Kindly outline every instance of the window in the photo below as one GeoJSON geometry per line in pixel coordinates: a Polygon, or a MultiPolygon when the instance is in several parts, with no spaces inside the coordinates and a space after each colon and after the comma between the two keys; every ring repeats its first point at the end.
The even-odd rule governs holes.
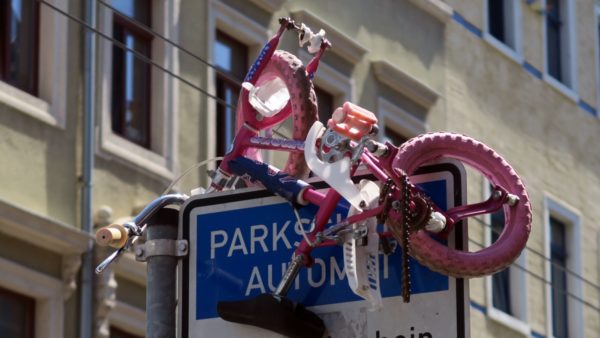
{"type": "Polygon", "coordinates": [[[233,141],[236,129],[235,110],[241,88],[247,69],[247,62],[248,50],[247,46],[218,30],[216,37],[213,56],[215,65],[220,69],[216,74],[216,88],[217,96],[226,103],[217,102],[216,116],[217,124],[217,131],[216,154],[220,156],[224,155],[233,141]]]}
{"type": "Polygon", "coordinates": [[[384,125],[383,135],[384,139],[397,146],[398,146],[407,141],[409,138],[399,133],[391,127],[387,125],[385,127],[384,125]]]}
{"type": "MultiPolygon", "coordinates": [[[[145,148],[150,148],[150,100],[151,94],[150,89],[151,65],[137,57],[134,53],[126,51],[116,44],[113,48],[112,105],[112,130],[119,135],[145,148]]],[[[142,0],[128,0],[124,1],[114,1],[114,6],[120,11],[114,13],[113,22],[113,36],[117,41],[151,59],[152,35],[141,28],[126,17],[133,19],[146,26],[151,26],[151,9],[148,1],[142,0]]]]}
{"type": "Polygon", "coordinates": [[[425,123],[415,116],[409,113],[395,104],[383,98],[379,98],[378,103],[378,109],[379,137],[381,141],[388,141],[394,145],[398,146],[409,139],[425,132],[426,131],[426,127],[425,123]]]}
{"type": "MultiPolygon", "coordinates": [[[[11,107],[18,112],[26,114],[52,126],[64,129],[66,119],[67,105],[66,98],[69,91],[67,84],[68,61],[72,51],[68,47],[68,19],[50,7],[42,5],[36,0],[6,0],[0,2],[0,102],[11,107]]],[[[64,11],[68,11],[68,0],[47,0],[48,3],[64,11]]]]}
{"type": "Polygon", "coordinates": [[[12,337],[33,338],[35,331],[34,327],[35,313],[35,300],[31,298],[0,288],[0,337],[12,337]]]}
{"type": "Polygon", "coordinates": [[[545,60],[546,64],[545,69],[547,74],[554,80],[568,88],[573,89],[575,85],[575,65],[574,67],[575,57],[574,40],[573,36],[574,32],[573,23],[573,1],[565,0],[546,0],[545,23],[546,56],[545,60]]]}
{"type": "Polygon", "coordinates": [[[562,222],[552,217],[550,219],[550,239],[551,261],[552,304],[553,332],[554,336],[558,338],[565,338],[569,337],[568,328],[568,301],[567,294],[569,289],[567,283],[566,265],[567,259],[566,225],[562,222]]]}
{"type": "Polygon", "coordinates": [[[178,155],[174,150],[176,145],[178,101],[176,79],[163,70],[165,69],[178,75],[177,48],[162,39],[154,38],[151,30],[176,43],[178,42],[179,22],[176,17],[179,12],[179,1],[171,0],[154,1],[142,0],[111,0],[110,4],[115,10],[99,4],[99,29],[105,34],[112,37],[135,52],[125,50],[107,39],[98,39],[100,51],[98,77],[99,104],[102,117],[100,131],[100,155],[119,161],[137,170],[156,175],[171,180],[178,155]],[[143,58],[150,59],[155,65],[150,64],[143,58]]]}
{"type": "Polygon", "coordinates": [[[35,0],[10,0],[8,1],[3,1],[0,5],[0,79],[7,83],[33,95],[38,95],[37,81],[38,75],[38,52],[39,30],[39,3],[35,0]]]}
{"type": "Polygon", "coordinates": [[[507,46],[516,52],[518,46],[517,43],[519,23],[518,13],[520,6],[519,2],[515,0],[488,0],[487,3],[486,15],[487,21],[487,33],[496,40],[507,46]]]}
{"type": "Polygon", "coordinates": [[[547,329],[549,336],[558,338],[577,337],[583,337],[583,306],[580,299],[583,299],[583,287],[581,277],[582,272],[580,246],[581,248],[581,226],[578,213],[550,198],[545,198],[545,255],[549,258],[546,263],[546,279],[550,282],[546,287],[546,301],[549,305],[546,314],[548,318],[547,329]]]}
{"type": "Polygon", "coordinates": [[[314,87],[317,100],[319,121],[326,126],[328,121],[331,117],[333,112],[336,108],[335,103],[335,96],[317,86],[314,87]]]}
{"type": "MultiPolygon", "coordinates": [[[[526,272],[527,262],[526,256],[527,252],[526,249],[513,264],[504,270],[486,278],[487,313],[491,319],[512,329],[526,336],[530,336],[531,330],[528,324],[527,301],[527,276],[526,272]]],[[[505,217],[504,210],[499,210],[489,215],[485,215],[484,222],[490,225],[485,228],[486,234],[486,244],[488,246],[495,242],[499,237],[504,228],[505,222],[505,217]]],[[[486,178],[482,178],[484,181],[484,188],[483,195],[485,200],[490,197],[493,187],[486,178]]]]}
{"type": "MultiPolygon", "coordinates": [[[[511,304],[511,292],[510,273],[510,269],[509,268],[497,273],[492,276],[492,303],[493,307],[503,312],[512,316],[514,315],[511,304]]],[[[491,215],[491,242],[494,243],[498,238],[504,227],[505,222],[504,211],[500,210],[491,215]]]]}

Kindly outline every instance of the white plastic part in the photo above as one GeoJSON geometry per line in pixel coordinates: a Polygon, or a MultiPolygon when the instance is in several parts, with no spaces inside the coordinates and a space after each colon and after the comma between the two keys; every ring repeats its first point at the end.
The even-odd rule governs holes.
{"type": "Polygon", "coordinates": [[[273,78],[261,83],[259,86],[255,86],[248,82],[243,82],[242,87],[249,91],[249,102],[254,109],[262,115],[266,117],[270,117],[275,115],[286,105],[290,98],[289,92],[283,80],[278,77],[273,77],[273,78]]]}
{"type": "MultiPolygon", "coordinates": [[[[344,261],[346,274],[350,288],[357,295],[368,301],[370,306],[369,310],[374,311],[379,310],[382,306],[382,301],[379,278],[379,236],[376,229],[377,223],[375,217],[371,217],[361,224],[353,224],[353,230],[360,226],[366,226],[367,230],[367,245],[363,246],[359,245],[353,236],[349,236],[344,243],[344,261]]],[[[373,182],[366,180],[362,180],[359,184],[361,197],[367,202],[369,207],[374,207],[377,203],[379,195],[379,187],[373,182]]],[[[349,212],[349,216],[360,212],[357,208],[351,207],[349,212]]]]}
{"type": "Polygon", "coordinates": [[[206,189],[202,187],[198,187],[191,190],[191,196],[201,195],[206,193],[206,189]]]}
{"type": "Polygon", "coordinates": [[[438,233],[444,230],[446,226],[446,217],[442,214],[438,212],[433,212],[431,215],[430,219],[426,225],[425,224],[425,229],[430,232],[434,233],[438,233]]]}
{"type": "Polygon", "coordinates": [[[303,47],[307,43],[309,43],[308,49],[309,53],[314,54],[320,50],[321,44],[324,39],[326,32],[322,29],[315,35],[310,28],[304,24],[302,24],[300,29],[304,31],[304,37],[299,41],[300,47],[303,47]]]}
{"type": "Polygon", "coordinates": [[[360,193],[350,178],[351,162],[349,158],[345,157],[333,163],[325,163],[317,156],[316,149],[316,141],[323,133],[325,129],[320,121],[316,121],[309,131],[305,143],[304,155],[308,166],[315,174],[326,182],[351,204],[356,210],[362,210],[360,206],[362,198],[360,193]]]}

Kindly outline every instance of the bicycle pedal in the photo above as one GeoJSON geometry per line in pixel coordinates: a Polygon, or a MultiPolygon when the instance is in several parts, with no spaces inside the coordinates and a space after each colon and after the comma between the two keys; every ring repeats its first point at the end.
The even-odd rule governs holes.
{"type": "Polygon", "coordinates": [[[384,236],[380,238],[380,252],[381,252],[387,256],[388,256],[394,253],[397,247],[397,241],[394,240],[384,236]]]}
{"type": "Polygon", "coordinates": [[[217,302],[217,312],[220,317],[227,321],[255,326],[275,332],[289,337],[296,338],[304,337],[309,338],[321,338],[325,331],[325,326],[322,320],[315,314],[305,308],[302,304],[293,302],[287,298],[276,296],[269,294],[262,294],[254,298],[240,301],[217,302]]]}

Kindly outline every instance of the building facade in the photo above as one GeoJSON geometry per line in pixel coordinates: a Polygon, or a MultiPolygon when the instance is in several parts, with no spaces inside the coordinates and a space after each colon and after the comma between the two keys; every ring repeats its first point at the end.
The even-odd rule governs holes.
{"type": "MultiPolygon", "coordinates": [[[[533,207],[532,233],[526,249],[514,265],[496,276],[470,280],[470,331],[472,337],[597,337],[600,333],[600,285],[598,208],[593,204],[600,199],[600,60],[600,2],[593,0],[447,0],[365,1],[261,0],[93,0],[7,0],[0,4],[0,150],[3,160],[0,168],[0,302],[7,313],[0,313],[0,329],[14,337],[78,337],[90,332],[93,337],[143,337],[145,332],[145,266],[128,254],[103,275],[90,277],[85,271],[86,253],[93,252],[95,264],[111,251],[92,247],[93,234],[87,229],[129,219],[189,167],[222,154],[232,141],[235,122],[233,110],[245,73],[269,37],[278,29],[278,17],[289,16],[315,29],[324,28],[334,47],[325,54],[314,81],[321,119],[347,100],[373,111],[379,117],[380,137],[398,143],[424,132],[446,130],[465,134],[484,142],[502,154],[524,179],[533,207]],[[85,289],[93,292],[90,306],[85,302],[85,289]],[[87,3],[94,5],[90,20],[87,3]],[[85,127],[92,115],[91,130],[85,127]]],[[[495,240],[503,219],[501,214],[469,221],[469,248],[474,250],[495,240]]],[[[477,202],[488,198],[490,189],[486,179],[468,170],[468,200],[477,202]]],[[[184,177],[174,188],[183,192],[207,184],[205,171],[200,170],[184,177]]],[[[311,57],[288,35],[280,46],[307,62],[311,57]]],[[[283,159],[275,153],[268,158],[279,164],[283,159]]],[[[286,123],[277,132],[291,134],[286,123]]]]}

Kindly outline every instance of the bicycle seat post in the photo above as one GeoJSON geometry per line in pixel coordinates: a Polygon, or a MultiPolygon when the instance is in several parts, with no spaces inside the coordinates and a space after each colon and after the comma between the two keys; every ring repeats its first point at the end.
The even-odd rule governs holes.
{"type": "Polygon", "coordinates": [[[286,297],[287,294],[291,286],[298,274],[302,266],[303,255],[295,255],[292,260],[280,282],[275,290],[274,295],[278,297],[286,297]]]}

